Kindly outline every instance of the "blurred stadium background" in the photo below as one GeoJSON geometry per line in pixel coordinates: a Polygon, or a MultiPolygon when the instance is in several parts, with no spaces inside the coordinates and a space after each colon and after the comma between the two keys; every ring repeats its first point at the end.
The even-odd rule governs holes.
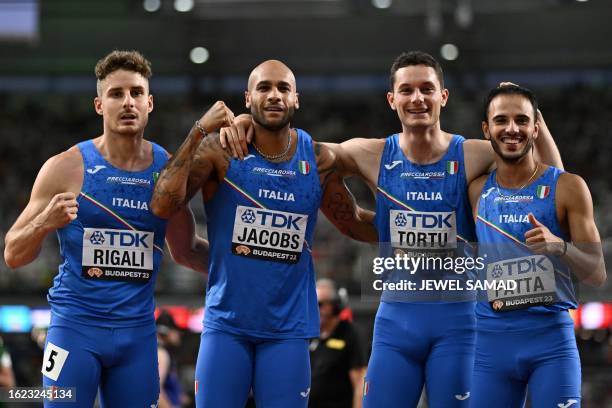
{"type": "MultiPolygon", "coordinates": [[[[387,107],[388,70],[397,53],[418,48],[432,54],[442,62],[451,99],[442,116],[442,129],[480,139],[481,100],[488,89],[505,79],[531,88],[538,94],[544,117],[560,149],[566,168],[586,178],[594,197],[596,221],[603,239],[607,263],[612,266],[612,46],[612,4],[606,0],[223,0],[0,0],[0,240],[27,202],[36,173],[47,158],[82,140],[100,135],[102,122],[92,109],[96,81],[92,71],[97,60],[113,49],[138,49],[152,62],[154,74],[150,86],[156,102],[145,136],[174,152],[204,108],[221,98],[237,113],[244,112],[243,95],[249,70],[265,59],[275,58],[286,62],[295,71],[302,104],[292,124],[309,131],[316,140],[338,142],[350,137],[384,137],[401,129],[395,114],[387,107]]],[[[57,241],[51,235],[37,261],[14,272],[0,262],[0,335],[11,355],[18,386],[39,385],[42,351],[35,341],[48,323],[45,294],[56,272],[59,258],[57,241]]],[[[574,315],[583,368],[583,407],[612,407],[612,298],[609,282],[603,290],[581,290],[581,307],[574,315]]],[[[166,261],[157,280],[157,304],[170,309],[186,334],[179,358],[185,387],[192,387],[206,279],[166,261]]],[[[315,265],[319,277],[331,277],[348,290],[354,319],[369,340],[377,303],[361,299],[360,254],[371,249],[342,238],[321,215],[315,239],[315,265]]],[[[374,202],[366,186],[351,180],[350,185],[361,204],[374,209],[374,202]]],[[[192,204],[203,234],[205,217],[199,197],[192,204]]]]}

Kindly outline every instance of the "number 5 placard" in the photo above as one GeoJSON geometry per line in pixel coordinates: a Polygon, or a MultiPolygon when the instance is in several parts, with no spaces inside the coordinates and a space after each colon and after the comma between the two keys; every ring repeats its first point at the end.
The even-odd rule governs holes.
{"type": "Polygon", "coordinates": [[[68,351],[50,342],[47,342],[43,359],[43,363],[41,371],[43,375],[57,382],[57,380],[69,353],[68,351]]]}

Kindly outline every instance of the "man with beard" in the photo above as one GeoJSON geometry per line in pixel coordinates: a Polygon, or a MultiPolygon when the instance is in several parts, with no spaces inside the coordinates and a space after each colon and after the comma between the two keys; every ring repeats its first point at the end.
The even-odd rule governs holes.
{"type": "MultiPolygon", "coordinates": [[[[168,242],[171,254],[178,263],[205,273],[208,243],[195,235],[193,215],[185,208],[168,220],[162,220],[150,212],[148,205],[156,178],[168,158],[167,152],[156,144],[144,139],[144,133],[153,104],[153,97],[149,92],[150,62],[136,51],[113,51],[98,62],[95,69],[97,80],[97,95],[94,100],[95,111],[103,118],[103,134],[95,139],[84,141],[49,159],[40,170],[33,187],[29,203],[6,235],[4,256],[8,267],[17,268],[34,261],[48,233],[57,232],[63,261],[48,295],[51,311],[51,322],[45,346],[42,374],[44,386],[75,387],[77,407],[92,407],[99,390],[102,407],[146,407],[156,405],[159,393],[153,295],[155,279],[163,254],[164,239],[168,242]]],[[[230,123],[234,116],[223,106],[217,104],[206,116],[201,126],[216,127],[230,123]]],[[[61,401],[45,400],[45,406],[65,406],[61,401]]]]}
{"type": "Polygon", "coordinates": [[[487,266],[483,280],[507,283],[513,281],[518,285],[515,289],[483,291],[476,308],[478,330],[472,396],[473,407],[503,406],[508,408],[523,407],[528,386],[532,406],[580,406],[580,362],[575,340],[572,320],[567,310],[576,308],[577,303],[571,276],[572,271],[579,280],[595,286],[601,286],[606,278],[599,233],[593,219],[593,207],[590,193],[584,180],[580,177],[541,163],[532,154],[533,145],[539,137],[540,123],[537,117],[537,102],[533,93],[522,87],[507,85],[491,90],[486,100],[482,127],[495,152],[496,170],[489,175],[482,176],[470,184],[469,194],[476,222],[476,232],[479,243],[479,255],[486,258],[487,266]]]}
{"type": "MultiPolygon", "coordinates": [[[[356,175],[366,182],[376,196],[376,225],[383,255],[388,258],[391,245],[400,251],[422,254],[426,249],[446,248],[458,256],[466,256],[462,252],[466,244],[475,240],[474,228],[467,191],[469,182],[488,171],[494,162],[494,153],[489,143],[482,140],[466,140],[461,136],[441,130],[440,115],[449,98],[440,64],[430,55],[418,50],[399,55],[391,67],[388,103],[397,113],[403,130],[385,139],[354,138],[340,144],[324,144],[332,151],[334,169],[338,169],[341,176],[356,175]],[[429,237],[427,242],[415,241],[414,236],[429,237]]],[[[364,407],[415,407],[425,384],[429,406],[435,408],[464,407],[469,404],[474,356],[475,334],[474,297],[465,292],[411,291],[383,291],[375,322],[372,354],[368,366],[364,389],[364,407]]],[[[541,136],[536,142],[537,152],[543,162],[561,165],[560,155],[541,118],[542,129],[541,136]]],[[[244,130],[231,132],[228,142],[235,150],[244,149],[244,130]]],[[[438,270],[420,269],[412,275],[417,279],[426,279],[431,275],[439,278],[438,270]]],[[[460,276],[451,271],[442,277],[447,279],[460,276]]],[[[243,126],[240,122],[232,128],[243,126]]]]}
{"type": "Polygon", "coordinates": [[[198,407],[243,408],[252,387],[257,406],[272,407],[306,407],[310,390],[308,339],[318,337],[319,324],[311,249],[313,232],[319,206],[342,232],[365,241],[377,241],[372,213],[356,207],[339,174],[333,170],[333,156],[328,148],[313,141],[304,130],[290,128],[290,121],[299,104],[294,75],[281,61],[269,60],[256,67],[249,77],[245,100],[253,119],[253,141],[244,160],[232,160],[221,146],[218,135],[209,135],[197,122],[184,143],[160,175],[151,204],[154,213],[165,218],[184,207],[197,190],[202,189],[206,209],[211,252],[204,324],[196,370],[196,403],[198,407]]]}

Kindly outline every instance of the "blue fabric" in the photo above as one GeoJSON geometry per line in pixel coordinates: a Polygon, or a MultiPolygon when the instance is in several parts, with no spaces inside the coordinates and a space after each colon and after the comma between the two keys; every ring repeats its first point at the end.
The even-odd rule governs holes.
{"type": "MultiPolygon", "coordinates": [[[[523,330],[478,331],[473,386],[472,407],[523,408],[528,389],[532,407],[559,407],[563,406],[574,408],[580,407],[581,397],[581,366],[571,319],[566,311],[554,313],[562,316],[552,319],[566,322],[554,327],[527,327],[523,330]]],[[[542,320],[550,319],[548,315],[541,314],[534,317],[542,320]]]]}
{"type": "Polygon", "coordinates": [[[165,235],[166,221],[155,216],[148,208],[153,190],[155,178],[167,161],[167,153],[160,147],[153,143],[153,162],[147,169],[137,172],[123,171],[115,168],[103,158],[91,140],[78,144],[84,163],[84,177],[81,192],[78,198],[78,218],[56,232],[59,239],[62,261],[47,298],[55,315],[75,322],[103,327],[127,327],[153,322],[154,303],[153,298],[155,278],[161,261],[165,235]]]}
{"type": "Polygon", "coordinates": [[[311,253],[312,238],[321,197],[321,191],[311,136],[298,128],[297,148],[291,160],[281,163],[271,163],[258,154],[251,144],[249,155],[243,160],[232,160],[225,177],[212,199],[205,203],[210,245],[210,259],[204,323],[205,327],[241,335],[264,338],[317,338],[319,331],[319,318],[314,279],[314,270],[311,253]]]}
{"type": "Polygon", "coordinates": [[[211,329],[205,329],[202,334],[196,369],[196,407],[201,408],[243,408],[252,388],[257,407],[276,408],[306,408],[310,391],[310,366],[307,339],[276,339],[266,340],[235,335],[211,329]]]}
{"type": "MultiPolygon", "coordinates": [[[[45,347],[59,347],[68,353],[56,381],[43,375],[43,386],[76,387],[76,403],[67,404],[75,407],[92,408],[99,389],[101,406],[110,408],[119,407],[149,407],[156,404],[159,396],[159,380],[155,326],[152,322],[142,326],[123,328],[114,328],[96,327],[80,324],[53,315],[47,338],[45,347]]],[[[67,403],[45,401],[44,406],[50,408],[65,407],[67,403]]],[[[43,374],[45,367],[51,367],[50,361],[43,361],[43,374]]],[[[55,362],[60,362],[56,355],[55,362]]]]}
{"type": "Polygon", "coordinates": [[[475,340],[475,327],[474,304],[470,302],[428,304],[424,303],[390,303],[382,302],[377,313],[374,330],[373,349],[367,371],[363,402],[365,408],[394,407],[416,407],[425,383],[426,385],[429,407],[436,408],[468,407],[471,388],[475,340]]]}
{"type": "MultiPolygon", "coordinates": [[[[486,259],[487,266],[481,275],[481,280],[486,280],[487,269],[499,264],[498,275],[503,279],[519,279],[535,272],[541,273],[540,278],[550,277],[555,286],[554,301],[547,304],[516,306],[516,310],[497,312],[493,310],[486,293],[482,293],[476,308],[477,315],[483,319],[479,326],[494,329],[496,324],[508,325],[512,321],[520,322],[522,328],[530,325],[529,316],[542,313],[554,313],[576,307],[577,303],[570,270],[560,259],[554,256],[536,255],[525,246],[525,233],[533,228],[527,217],[528,213],[532,213],[538,221],[548,227],[552,233],[567,241],[570,239],[562,229],[557,219],[555,198],[557,182],[563,171],[550,166],[540,177],[521,190],[505,189],[498,187],[494,172],[490,175],[485,184],[479,200],[478,217],[476,228],[479,244],[479,255],[486,259]],[[535,267],[518,268],[519,261],[526,265],[531,261],[535,267]],[[551,265],[550,271],[543,271],[540,265],[546,266],[549,261],[551,265]]],[[[509,298],[520,298],[519,293],[537,297],[539,293],[532,275],[529,279],[529,289],[526,282],[520,282],[521,287],[514,291],[516,296],[509,293],[509,298]]],[[[536,317],[534,321],[538,324],[546,324],[545,320],[536,317]]]]}

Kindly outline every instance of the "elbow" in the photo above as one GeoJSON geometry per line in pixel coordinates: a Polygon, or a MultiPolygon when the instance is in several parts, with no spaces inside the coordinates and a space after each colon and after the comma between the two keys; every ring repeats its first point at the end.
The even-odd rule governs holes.
{"type": "Polygon", "coordinates": [[[607,279],[607,276],[605,270],[600,273],[595,274],[595,276],[591,277],[588,282],[590,285],[596,288],[601,288],[605,283],[607,279]]]}
{"type": "Polygon", "coordinates": [[[14,269],[19,266],[13,250],[12,249],[13,244],[10,235],[10,231],[5,237],[4,260],[6,264],[9,268],[14,269]]]}
{"type": "Polygon", "coordinates": [[[169,207],[169,206],[164,205],[154,198],[151,202],[149,207],[152,213],[156,216],[160,218],[167,219],[169,219],[173,214],[169,207]]]}
{"type": "Polygon", "coordinates": [[[17,257],[11,249],[9,244],[7,241],[6,246],[4,252],[4,259],[7,266],[11,269],[15,269],[21,266],[17,257]]]}

